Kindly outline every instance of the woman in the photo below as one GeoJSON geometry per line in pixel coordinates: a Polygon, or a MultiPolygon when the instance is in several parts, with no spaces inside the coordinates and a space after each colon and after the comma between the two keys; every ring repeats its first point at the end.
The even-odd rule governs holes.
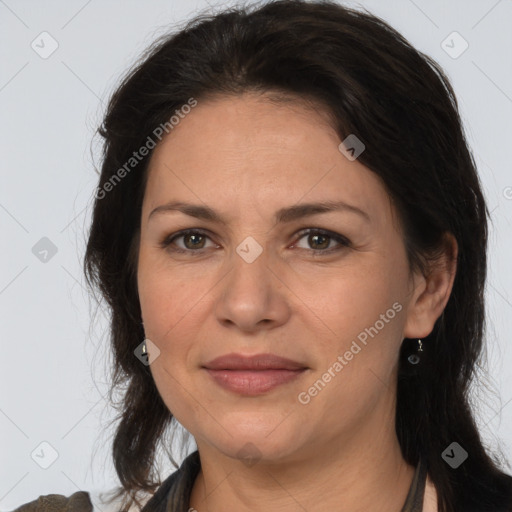
{"type": "MultiPolygon", "coordinates": [[[[378,18],[328,2],[276,1],[257,8],[232,10],[195,20],[179,33],[159,41],[113,95],[100,133],[105,138],[105,151],[85,260],[88,282],[99,289],[111,308],[112,342],[116,360],[112,388],[127,384],[112,453],[121,484],[122,511],[141,502],[141,492],[155,492],[142,511],[310,511],[495,512],[512,510],[512,477],[500,471],[484,448],[468,400],[468,388],[483,346],[487,211],[475,165],[463,133],[454,92],[439,66],[378,18]],[[192,434],[198,448],[159,486],[154,458],[160,445],[168,447],[176,420],[192,434]]],[[[77,493],[69,498],[59,497],[61,510],[91,510],[87,493],[77,493]]],[[[40,510],[42,498],[17,510],[40,510]]]]}

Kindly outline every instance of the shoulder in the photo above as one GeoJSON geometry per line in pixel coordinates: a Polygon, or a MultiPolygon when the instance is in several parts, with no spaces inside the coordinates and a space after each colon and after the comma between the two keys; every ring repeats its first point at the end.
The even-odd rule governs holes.
{"type": "Polygon", "coordinates": [[[83,491],[79,491],[67,497],[62,495],[53,494],[42,496],[33,501],[24,504],[14,510],[13,512],[93,512],[93,506],[88,492],[83,491]]]}

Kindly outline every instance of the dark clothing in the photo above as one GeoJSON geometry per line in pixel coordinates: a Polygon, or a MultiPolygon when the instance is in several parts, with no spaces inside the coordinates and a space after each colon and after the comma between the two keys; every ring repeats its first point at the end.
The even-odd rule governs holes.
{"type": "Polygon", "coordinates": [[[13,512],[93,512],[93,506],[90,500],[89,492],[79,491],[68,497],[61,495],[52,494],[40,497],[33,501],[22,505],[14,510],[13,512]]]}

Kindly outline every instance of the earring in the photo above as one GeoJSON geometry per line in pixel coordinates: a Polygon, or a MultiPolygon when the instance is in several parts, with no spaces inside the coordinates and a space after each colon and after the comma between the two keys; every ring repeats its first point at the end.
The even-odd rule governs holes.
{"type": "MultiPolygon", "coordinates": [[[[420,361],[420,356],[417,354],[411,354],[408,358],[409,363],[415,365],[417,365],[420,361]]],[[[418,338],[419,349],[418,347],[418,352],[423,352],[422,343],[423,342],[419,339],[418,338]]]]}
{"type": "MultiPolygon", "coordinates": [[[[141,355],[145,356],[149,355],[147,353],[147,348],[146,339],[144,339],[143,342],[142,346],[141,355]]],[[[145,331],[144,326],[144,322],[141,322],[141,323],[143,330],[144,331],[145,331]]]]}

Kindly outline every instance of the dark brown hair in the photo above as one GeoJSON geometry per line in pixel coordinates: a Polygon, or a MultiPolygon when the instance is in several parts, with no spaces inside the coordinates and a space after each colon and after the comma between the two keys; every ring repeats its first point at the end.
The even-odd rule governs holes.
{"type": "Polygon", "coordinates": [[[112,350],[115,359],[111,391],[124,387],[112,456],[124,495],[135,499],[139,490],[152,491],[159,483],[155,458],[160,443],[168,447],[172,415],[160,397],[149,370],[134,355],[134,350],[144,338],[136,278],[141,209],[151,151],[113,187],[104,187],[153,133],[192,97],[198,101],[214,94],[235,95],[245,92],[274,92],[297,99],[311,99],[325,107],[341,140],[353,132],[367,147],[358,160],[381,178],[399,212],[410,268],[428,273],[429,265],[444,247],[444,233],[452,233],[458,244],[457,272],[449,302],[430,335],[423,340],[424,357],[413,373],[406,362],[414,340],[404,340],[400,355],[397,389],[396,430],[405,460],[415,466],[422,457],[438,492],[439,512],[499,510],[510,496],[510,477],[501,472],[485,450],[469,403],[469,389],[483,346],[488,212],[474,162],[465,138],[454,92],[442,70],[432,59],[413,48],[403,37],[382,20],[366,12],[349,9],[335,3],[285,0],[247,8],[233,8],[215,15],[200,15],[177,33],[160,38],[129,73],[112,96],[99,133],[105,139],[100,181],[95,201],[84,264],[88,285],[99,290],[110,308],[112,350]],[[440,455],[455,440],[470,454],[467,460],[454,471],[440,455]]]}

